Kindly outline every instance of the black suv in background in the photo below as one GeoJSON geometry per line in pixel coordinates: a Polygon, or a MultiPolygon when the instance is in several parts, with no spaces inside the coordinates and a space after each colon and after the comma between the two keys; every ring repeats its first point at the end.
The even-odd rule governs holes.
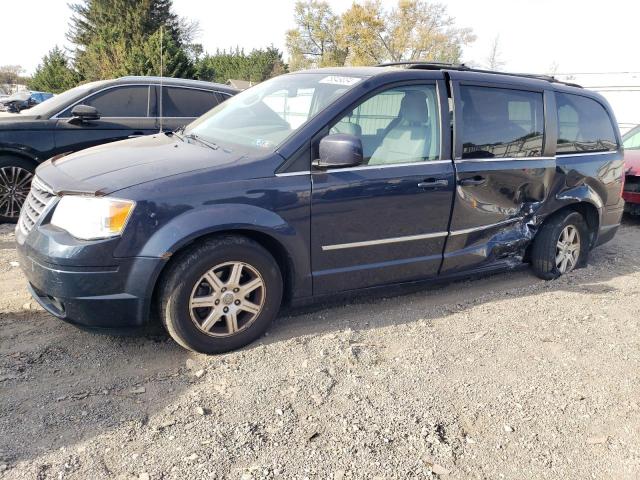
{"type": "Polygon", "coordinates": [[[118,79],[88,83],[69,90],[46,101],[19,115],[0,117],[0,222],[15,222],[28,193],[33,173],[38,164],[58,154],[73,152],[104,143],[155,133],[161,130],[172,131],[191,122],[238,91],[223,85],[200,81],[152,77],[123,77],[118,79]],[[159,90],[162,83],[162,96],[159,90]]]}

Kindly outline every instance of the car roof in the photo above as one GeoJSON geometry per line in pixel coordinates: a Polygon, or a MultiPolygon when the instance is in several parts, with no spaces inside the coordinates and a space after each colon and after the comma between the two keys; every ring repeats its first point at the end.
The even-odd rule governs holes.
{"type": "Polygon", "coordinates": [[[521,73],[502,72],[469,67],[463,64],[412,61],[387,63],[374,66],[352,67],[329,67],[307,70],[293,73],[312,73],[347,76],[351,75],[371,78],[389,75],[397,77],[399,73],[404,72],[413,78],[420,77],[420,72],[431,72],[438,71],[454,75],[456,79],[463,81],[495,83],[494,84],[516,85],[537,90],[550,89],[558,92],[576,94],[593,98],[606,107],[608,111],[612,112],[610,105],[605,98],[597,92],[586,89],[577,84],[561,81],[552,76],[544,75],[521,73]]]}
{"type": "Polygon", "coordinates": [[[459,72],[458,77],[467,79],[515,83],[536,87],[543,86],[547,88],[551,87],[562,91],[567,88],[584,91],[580,85],[561,81],[552,76],[534,74],[503,72],[474,68],[461,64],[430,62],[406,61],[408,62],[396,62],[380,64],[375,66],[355,67],[329,67],[307,70],[299,73],[320,73],[338,75],[354,75],[372,77],[387,74],[401,70],[426,71],[441,71],[446,73],[459,72]]]}
{"type": "Polygon", "coordinates": [[[238,93],[239,90],[224,84],[217,83],[199,80],[186,79],[154,76],[124,76],[108,81],[108,83],[117,84],[124,84],[136,82],[142,82],[152,84],[160,84],[174,86],[180,86],[213,90],[231,93],[238,93]]]}

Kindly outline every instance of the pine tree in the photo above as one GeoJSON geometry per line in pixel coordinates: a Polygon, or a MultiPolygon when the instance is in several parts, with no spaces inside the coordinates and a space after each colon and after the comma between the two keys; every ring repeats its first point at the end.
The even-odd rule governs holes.
{"type": "MultiPolygon", "coordinates": [[[[159,64],[159,31],[162,27],[169,58],[166,59],[172,67],[166,72],[171,72],[180,77],[187,77],[193,74],[193,64],[187,52],[188,44],[197,28],[197,24],[188,24],[172,13],[172,0],[84,0],[71,6],[74,13],[67,37],[76,46],[75,63],[82,77],[90,80],[109,78],[129,74],[144,74],[152,69],[147,65],[154,60],[149,57],[156,57],[159,64]],[[158,47],[156,52],[152,47],[155,43],[158,47]]],[[[159,74],[159,68],[151,73],[159,74]]]]}
{"type": "Polygon", "coordinates": [[[193,63],[185,51],[177,45],[175,40],[171,36],[167,36],[163,31],[161,35],[160,29],[152,35],[141,45],[134,48],[129,57],[129,61],[126,66],[128,73],[135,75],[148,75],[153,76],[162,74],[163,76],[177,78],[189,78],[193,77],[195,70],[193,63]],[[160,61],[160,52],[161,38],[162,36],[162,65],[160,61]]]}
{"type": "Polygon", "coordinates": [[[70,62],[62,50],[56,46],[48,54],[44,56],[42,62],[37,68],[32,78],[29,83],[30,89],[55,93],[59,93],[77,85],[79,81],[79,77],[75,71],[70,66],[70,62]]]}

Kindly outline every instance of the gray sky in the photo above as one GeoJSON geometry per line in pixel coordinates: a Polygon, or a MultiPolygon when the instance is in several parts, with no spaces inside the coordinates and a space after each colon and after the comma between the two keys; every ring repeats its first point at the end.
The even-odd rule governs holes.
{"type": "MultiPolygon", "coordinates": [[[[494,37],[499,33],[501,56],[505,70],[547,73],[553,63],[558,64],[558,73],[573,72],[640,71],[640,56],[637,52],[638,43],[637,30],[640,5],[630,0],[609,0],[605,2],[589,0],[447,0],[449,13],[457,19],[458,25],[472,27],[478,37],[475,43],[465,50],[463,59],[479,65],[486,61],[494,37]]],[[[284,32],[293,26],[292,12],[295,0],[254,0],[230,1],[174,0],[174,7],[179,14],[199,21],[202,29],[199,41],[207,51],[239,46],[247,50],[272,44],[284,51],[284,32]]],[[[30,74],[47,51],[55,45],[66,45],[65,35],[70,14],[67,4],[69,0],[32,0],[10,1],[5,0],[1,2],[1,18],[16,21],[3,21],[0,30],[0,64],[22,64],[30,74]]],[[[339,14],[351,5],[351,0],[328,0],[339,14]]],[[[385,5],[396,5],[396,0],[382,0],[385,5]]]]}

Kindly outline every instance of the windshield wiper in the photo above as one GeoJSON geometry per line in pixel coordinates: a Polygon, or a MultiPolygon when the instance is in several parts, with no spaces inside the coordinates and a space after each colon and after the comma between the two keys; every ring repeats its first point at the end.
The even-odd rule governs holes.
{"type": "Polygon", "coordinates": [[[203,139],[199,136],[193,133],[190,133],[186,135],[185,134],[184,138],[192,139],[216,151],[219,147],[218,145],[212,142],[207,141],[203,139]]]}
{"type": "Polygon", "coordinates": [[[170,136],[174,135],[178,137],[180,139],[184,141],[183,133],[186,127],[185,125],[182,126],[173,131],[171,131],[165,132],[165,134],[170,136]]]}

